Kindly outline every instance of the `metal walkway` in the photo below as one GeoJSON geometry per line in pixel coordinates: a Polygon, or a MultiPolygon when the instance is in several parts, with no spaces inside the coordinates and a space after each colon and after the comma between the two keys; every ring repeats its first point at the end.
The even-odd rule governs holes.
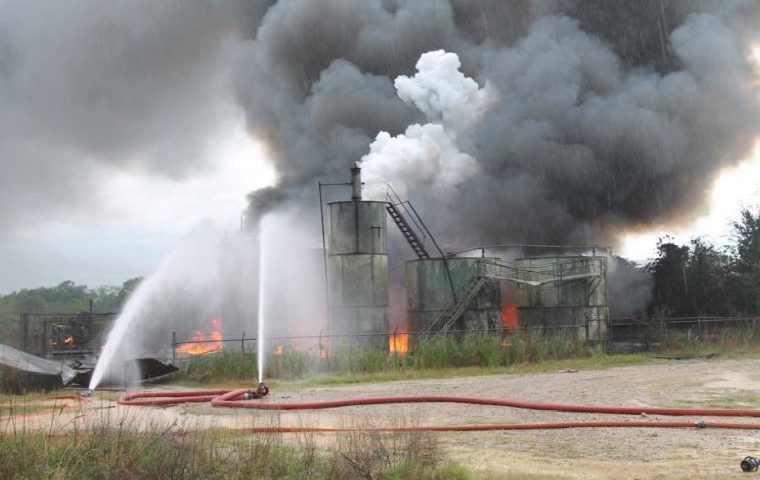
{"type": "Polygon", "coordinates": [[[418,258],[423,259],[429,259],[430,257],[419,237],[411,227],[401,212],[393,202],[386,202],[386,209],[390,217],[398,227],[400,231],[418,258]]]}

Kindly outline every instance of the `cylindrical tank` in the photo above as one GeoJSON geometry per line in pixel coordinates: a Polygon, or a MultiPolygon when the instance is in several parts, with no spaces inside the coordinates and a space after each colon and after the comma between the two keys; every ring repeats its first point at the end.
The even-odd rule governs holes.
{"type": "Polygon", "coordinates": [[[520,325],[532,330],[536,328],[543,329],[546,334],[558,334],[574,336],[578,340],[586,342],[597,342],[606,340],[609,311],[606,286],[607,258],[603,256],[548,256],[516,259],[517,278],[521,280],[542,282],[536,286],[518,282],[517,299],[520,325]]]}
{"type": "MultiPolygon", "coordinates": [[[[463,294],[475,275],[483,275],[485,268],[491,268],[486,261],[498,259],[474,258],[447,258],[445,262],[442,258],[408,260],[405,265],[406,271],[407,306],[409,328],[410,332],[425,332],[439,329],[442,325],[432,325],[439,312],[453,305],[454,291],[459,298],[463,294]]],[[[501,304],[499,284],[497,280],[486,279],[481,289],[470,302],[463,314],[450,329],[461,330],[485,330],[501,328],[501,304]]]]}
{"type": "Polygon", "coordinates": [[[387,223],[385,205],[382,201],[338,201],[329,204],[328,265],[330,312],[330,330],[332,334],[367,335],[363,337],[354,337],[357,341],[387,347],[387,338],[377,335],[388,332],[387,307],[388,303],[387,223]]]}

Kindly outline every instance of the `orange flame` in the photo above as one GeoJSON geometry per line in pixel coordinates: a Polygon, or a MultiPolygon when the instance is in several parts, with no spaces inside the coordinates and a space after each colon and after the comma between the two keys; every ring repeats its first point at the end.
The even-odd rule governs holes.
{"type": "Polygon", "coordinates": [[[221,330],[221,320],[218,318],[213,318],[209,324],[209,335],[201,331],[196,331],[193,335],[191,343],[183,344],[177,347],[177,352],[193,355],[197,355],[217,351],[223,349],[223,336],[221,330]]]}
{"type": "Polygon", "coordinates": [[[508,328],[517,328],[519,321],[517,308],[515,304],[511,303],[507,304],[504,304],[502,308],[502,323],[503,327],[508,328]]]}
{"type": "Polygon", "coordinates": [[[389,336],[389,349],[391,353],[396,353],[400,355],[405,355],[408,350],[408,332],[404,331],[400,331],[396,333],[389,336]]]}
{"type": "Polygon", "coordinates": [[[64,339],[63,343],[64,343],[65,346],[69,346],[73,345],[74,341],[73,336],[71,335],[67,335],[64,339]]]}
{"type": "Polygon", "coordinates": [[[284,348],[282,344],[278,345],[277,346],[272,353],[275,355],[279,356],[283,354],[284,352],[284,348]]]}

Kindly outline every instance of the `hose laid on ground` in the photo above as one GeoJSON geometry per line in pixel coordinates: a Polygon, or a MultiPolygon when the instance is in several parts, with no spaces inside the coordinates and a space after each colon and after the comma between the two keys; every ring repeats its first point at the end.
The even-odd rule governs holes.
{"type": "Polygon", "coordinates": [[[615,414],[622,415],[703,416],[744,417],[760,417],[760,409],[692,408],[671,408],[640,406],[620,406],[550,403],[477,397],[428,395],[416,396],[400,396],[362,397],[349,399],[305,402],[276,402],[241,400],[252,389],[217,389],[213,390],[177,391],[149,391],[123,394],[117,403],[122,405],[141,406],[158,406],[192,402],[210,402],[214,407],[243,408],[265,410],[303,410],[324,409],[368,405],[412,403],[453,403],[507,407],[521,409],[579,413],[615,414]]]}
{"type": "Polygon", "coordinates": [[[653,420],[642,421],[636,420],[620,420],[616,421],[577,421],[530,423],[502,423],[480,424],[415,426],[391,427],[343,427],[271,426],[255,427],[241,430],[254,433],[337,433],[360,432],[402,432],[425,431],[434,432],[467,431],[544,430],[582,428],[693,428],[701,429],[708,428],[751,430],[760,430],[760,424],[746,423],[722,422],[661,421],[653,420]]]}
{"type": "MultiPolygon", "coordinates": [[[[760,417],[760,409],[690,408],[671,408],[636,406],[617,406],[550,403],[475,397],[426,395],[422,396],[398,396],[368,397],[338,400],[303,402],[269,402],[250,399],[255,391],[250,389],[214,389],[187,391],[148,391],[123,394],[117,402],[122,405],[133,406],[164,406],[185,403],[210,403],[213,407],[242,408],[265,410],[308,410],[370,405],[412,403],[453,403],[563,412],[632,415],[699,416],[760,417]]],[[[499,430],[524,430],[582,428],[708,428],[760,430],[760,423],[709,422],[699,421],[623,420],[606,421],[579,421],[513,424],[498,423],[486,424],[415,426],[399,427],[368,427],[356,428],[265,426],[245,430],[257,433],[333,433],[357,431],[388,432],[419,431],[476,431],[499,430]]]]}

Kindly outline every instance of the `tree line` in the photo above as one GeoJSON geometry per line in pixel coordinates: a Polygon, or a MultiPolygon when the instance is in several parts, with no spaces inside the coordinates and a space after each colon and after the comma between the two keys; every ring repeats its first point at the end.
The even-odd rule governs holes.
{"type": "Polygon", "coordinates": [[[0,339],[0,343],[16,344],[18,337],[18,321],[21,313],[76,313],[89,311],[91,300],[93,312],[98,313],[118,312],[143,278],[137,277],[123,282],[121,286],[105,286],[90,288],[85,285],[79,285],[71,281],[65,281],[54,287],[43,287],[31,289],[22,289],[6,295],[0,295],[0,339]]]}
{"type": "Polygon", "coordinates": [[[760,209],[751,210],[743,208],[737,221],[732,222],[731,242],[727,245],[717,246],[703,238],[698,237],[683,245],[676,244],[668,237],[659,240],[657,248],[658,256],[644,268],[652,277],[652,296],[648,311],[649,315],[666,317],[681,316],[737,316],[760,315],[760,209]]]}

